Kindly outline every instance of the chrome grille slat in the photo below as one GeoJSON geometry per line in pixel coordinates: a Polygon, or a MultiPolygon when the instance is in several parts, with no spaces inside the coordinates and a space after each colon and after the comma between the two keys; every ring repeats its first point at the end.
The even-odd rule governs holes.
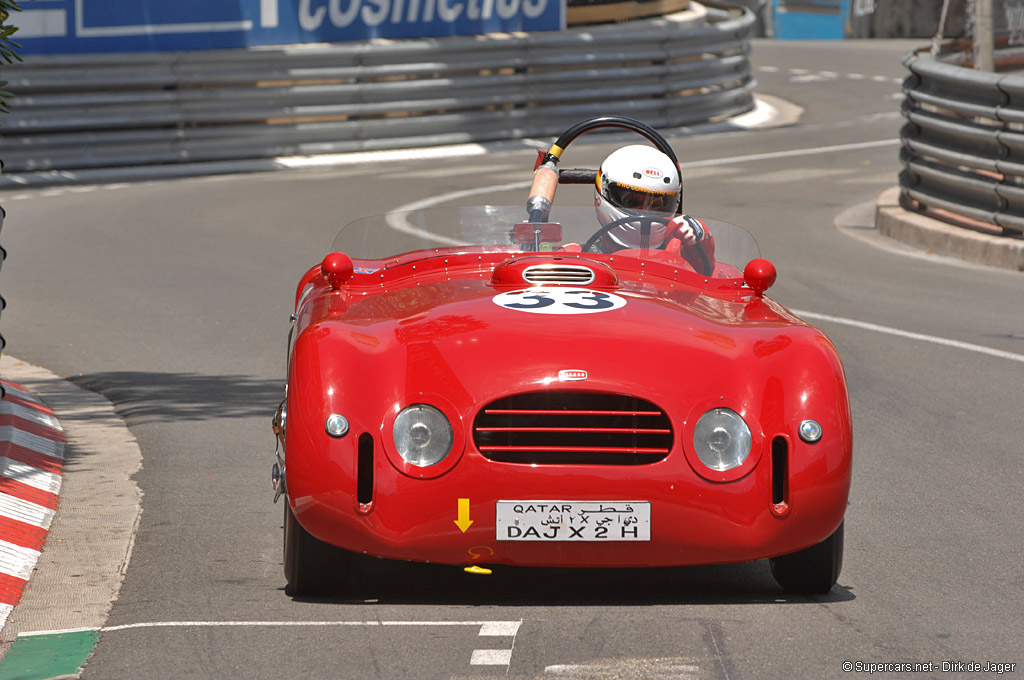
{"type": "Polygon", "coordinates": [[[642,465],[664,459],[672,449],[673,431],[667,414],[650,402],[627,395],[552,391],[515,395],[487,404],[476,416],[473,431],[474,443],[483,456],[496,461],[526,464],[642,465]]]}
{"type": "Polygon", "coordinates": [[[536,284],[553,284],[551,283],[578,285],[587,285],[594,281],[595,277],[594,271],[588,267],[577,265],[544,264],[527,267],[523,271],[523,278],[527,283],[536,284]]]}

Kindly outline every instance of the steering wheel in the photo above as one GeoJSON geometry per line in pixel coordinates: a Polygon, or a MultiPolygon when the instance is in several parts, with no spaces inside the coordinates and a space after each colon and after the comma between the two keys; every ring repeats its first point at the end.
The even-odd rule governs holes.
{"type": "MultiPolygon", "coordinates": [[[[639,215],[635,216],[628,216],[617,219],[605,225],[592,235],[582,247],[582,252],[599,252],[595,248],[600,239],[614,229],[626,224],[637,223],[640,228],[642,234],[649,236],[655,224],[661,224],[667,226],[671,223],[672,217],[661,215],[639,215]]],[[[705,276],[711,276],[713,269],[707,254],[703,248],[699,246],[695,248],[701,259],[702,271],[698,272],[705,276]]],[[[664,241],[657,249],[664,249],[664,241]]]]}

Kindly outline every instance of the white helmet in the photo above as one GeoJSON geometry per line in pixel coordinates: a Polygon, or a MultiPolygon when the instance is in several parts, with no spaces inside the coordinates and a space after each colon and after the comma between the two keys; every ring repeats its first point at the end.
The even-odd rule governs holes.
{"type": "MultiPolygon", "coordinates": [[[[616,150],[604,160],[597,175],[595,195],[595,204],[599,222],[605,226],[616,220],[630,216],[654,213],[674,215],[679,212],[682,188],[679,169],[669,156],[650,146],[630,145],[616,150]]],[[[607,235],[619,248],[660,247],[665,237],[666,226],[662,224],[651,224],[651,233],[647,239],[641,237],[639,223],[626,223],[609,231],[607,235]]]]}

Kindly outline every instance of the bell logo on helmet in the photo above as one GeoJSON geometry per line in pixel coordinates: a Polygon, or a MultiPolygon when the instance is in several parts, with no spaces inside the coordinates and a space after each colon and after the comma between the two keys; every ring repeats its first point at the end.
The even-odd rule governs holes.
{"type": "Polygon", "coordinates": [[[652,167],[648,167],[643,170],[643,174],[648,177],[655,178],[660,178],[664,175],[659,169],[652,167]]]}
{"type": "Polygon", "coordinates": [[[588,379],[588,374],[586,370],[571,369],[559,370],[558,377],[559,381],[580,381],[588,379]]]}

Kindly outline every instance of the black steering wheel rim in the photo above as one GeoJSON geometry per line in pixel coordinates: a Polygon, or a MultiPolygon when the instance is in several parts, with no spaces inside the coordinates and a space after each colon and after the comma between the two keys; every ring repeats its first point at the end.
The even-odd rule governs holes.
{"type": "MultiPolygon", "coordinates": [[[[639,222],[642,230],[645,223],[649,225],[660,224],[668,226],[674,217],[663,215],[638,215],[619,218],[603,226],[592,235],[582,247],[582,252],[598,252],[593,249],[601,238],[617,227],[634,222],[639,222]]],[[[713,269],[708,256],[704,249],[698,245],[695,249],[700,256],[703,271],[697,272],[705,276],[711,276],[713,269]]],[[[655,249],[665,249],[666,240],[655,249]]]]}

